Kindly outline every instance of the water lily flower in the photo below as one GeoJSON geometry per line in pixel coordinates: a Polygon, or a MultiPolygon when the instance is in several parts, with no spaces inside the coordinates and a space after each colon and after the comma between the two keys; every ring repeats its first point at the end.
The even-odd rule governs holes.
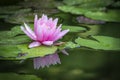
{"type": "MultiPolygon", "coordinates": [[[[57,27],[58,18],[57,18],[53,20],[52,18],[48,18],[47,16],[43,14],[41,18],[39,18],[39,20],[37,15],[35,15],[34,24],[34,31],[25,23],[24,22],[24,26],[25,27],[21,26],[21,30],[29,37],[34,41],[28,45],[30,46],[27,46],[30,48],[37,47],[41,45],[51,46],[52,45],[57,41],[62,38],[65,34],[69,32],[69,29],[65,30],[62,31],[61,26],[62,26],[61,24],[58,26],[57,27]]],[[[42,57],[39,57],[34,59],[34,67],[35,69],[39,69],[39,67],[43,67],[48,66],[52,64],[56,64],[61,62],[60,61],[59,57],[57,53],[56,53],[42,57]]]]}

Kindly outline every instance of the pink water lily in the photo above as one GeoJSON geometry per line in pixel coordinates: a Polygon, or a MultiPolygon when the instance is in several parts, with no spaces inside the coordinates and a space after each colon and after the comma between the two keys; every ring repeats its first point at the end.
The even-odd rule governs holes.
{"type": "Polygon", "coordinates": [[[47,46],[53,45],[54,41],[55,42],[64,36],[69,30],[65,30],[61,31],[61,23],[57,28],[57,24],[58,20],[57,18],[53,20],[52,18],[47,19],[49,18],[45,15],[42,15],[42,18],[38,19],[37,15],[35,15],[34,24],[34,31],[31,30],[29,26],[25,23],[24,24],[25,27],[21,26],[22,31],[29,37],[33,40],[34,40],[29,46],[29,48],[36,47],[42,45],[49,45],[47,46]]]}
{"type": "MultiPolygon", "coordinates": [[[[57,18],[53,20],[52,18],[48,18],[47,16],[43,14],[41,18],[38,19],[37,15],[35,15],[34,24],[34,31],[25,23],[24,22],[24,26],[25,27],[21,26],[21,30],[29,37],[34,41],[28,45],[30,46],[27,46],[30,48],[37,47],[41,45],[51,46],[52,45],[58,40],[62,38],[65,34],[69,32],[69,29],[65,30],[62,31],[61,26],[62,26],[61,24],[58,26],[57,27],[58,18],[57,18]]],[[[34,59],[34,67],[35,69],[39,69],[41,67],[48,66],[52,64],[56,64],[61,62],[60,61],[59,57],[57,53],[49,55],[43,57],[39,57],[34,59]]]]}

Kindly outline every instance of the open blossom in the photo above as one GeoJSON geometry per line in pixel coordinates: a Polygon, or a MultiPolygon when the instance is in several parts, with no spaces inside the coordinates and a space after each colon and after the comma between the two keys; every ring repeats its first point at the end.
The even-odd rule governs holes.
{"type": "MultiPolygon", "coordinates": [[[[57,18],[53,20],[52,18],[48,18],[47,16],[43,14],[41,18],[38,19],[37,15],[35,15],[34,24],[34,31],[32,31],[32,29],[25,23],[24,22],[24,26],[25,27],[21,26],[21,30],[29,37],[34,41],[28,45],[30,46],[27,47],[31,48],[36,47],[42,45],[50,46],[54,44],[57,40],[61,39],[65,34],[69,32],[69,28],[68,30],[63,30],[62,32],[61,27],[62,25],[61,24],[58,26],[57,27],[58,18],[57,18]]],[[[34,67],[35,69],[39,69],[39,67],[43,67],[48,66],[52,64],[56,64],[61,62],[60,61],[59,57],[57,53],[56,53],[42,57],[39,57],[34,59],[34,67]]]]}
{"type": "Polygon", "coordinates": [[[29,45],[29,49],[30,48],[42,45],[46,45],[50,46],[51,45],[56,41],[63,37],[69,30],[65,30],[61,31],[61,23],[57,28],[57,24],[58,20],[57,17],[54,21],[52,18],[47,19],[49,18],[45,15],[42,15],[42,18],[38,19],[37,15],[35,15],[34,26],[34,31],[31,30],[29,26],[25,23],[24,24],[25,27],[21,26],[22,31],[29,37],[33,40],[35,40],[29,45]]]}

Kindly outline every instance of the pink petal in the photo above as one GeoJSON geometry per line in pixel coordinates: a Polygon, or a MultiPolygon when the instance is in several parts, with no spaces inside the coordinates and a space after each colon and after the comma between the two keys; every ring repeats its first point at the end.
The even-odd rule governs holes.
{"type": "Polygon", "coordinates": [[[41,45],[41,43],[39,42],[33,42],[29,44],[29,48],[37,47],[41,45]]]}
{"type": "Polygon", "coordinates": [[[34,69],[39,69],[40,67],[43,68],[46,66],[49,67],[50,65],[54,65],[58,63],[61,64],[60,59],[57,53],[49,55],[42,57],[34,58],[34,69]]]}
{"type": "Polygon", "coordinates": [[[53,44],[53,41],[45,41],[43,42],[42,43],[42,44],[47,45],[49,46],[53,44]]]}
{"type": "Polygon", "coordinates": [[[46,40],[48,40],[48,41],[52,41],[53,39],[52,40],[54,34],[56,30],[55,28],[53,28],[49,30],[48,31],[47,33],[48,33],[48,36],[46,40]],[[49,33],[48,33],[49,32],[49,33]]]}
{"type": "Polygon", "coordinates": [[[47,41],[48,39],[49,33],[50,31],[46,25],[45,25],[43,29],[43,37],[42,41],[47,41]]]}
{"type": "Polygon", "coordinates": [[[58,22],[58,18],[56,18],[56,20],[55,18],[53,22],[55,27],[56,27],[58,22]]]}
{"type": "Polygon", "coordinates": [[[35,15],[34,22],[34,31],[36,31],[37,25],[38,17],[39,16],[35,15]]]}
{"type": "Polygon", "coordinates": [[[52,18],[49,18],[49,19],[46,24],[49,28],[52,28],[54,24],[53,25],[52,18]]]}
{"type": "Polygon", "coordinates": [[[35,34],[31,29],[25,22],[24,24],[26,29],[36,40],[36,35],[35,34]]]}
{"type": "Polygon", "coordinates": [[[41,18],[38,20],[37,19],[37,24],[40,25],[46,24],[48,20],[47,16],[43,14],[41,18]]]}
{"type": "Polygon", "coordinates": [[[41,25],[38,25],[36,32],[35,32],[37,36],[37,39],[40,41],[42,41],[44,36],[43,29],[44,31],[45,24],[41,25]]]}
{"type": "Polygon", "coordinates": [[[41,20],[42,22],[43,20],[45,24],[48,20],[48,19],[47,15],[44,15],[43,13],[41,20]]]}
{"type": "Polygon", "coordinates": [[[33,36],[32,33],[28,32],[23,26],[21,26],[21,30],[29,37],[34,40],[36,40],[36,36],[33,36]]]}
{"type": "Polygon", "coordinates": [[[57,29],[53,28],[51,29],[49,33],[49,36],[48,40],[52,40],[52,42],[59,33],[60,33],[61,29],[61,25],[62,27],[61,23],[60,25],[57,29]]]}
{"type": "Polygon", "coordinates": [[[67,33],[69,32],[69,28],[68,30],[65,30],[59,33],[54,39],[54,41],[56,41],[61,38],[67,33]]]}

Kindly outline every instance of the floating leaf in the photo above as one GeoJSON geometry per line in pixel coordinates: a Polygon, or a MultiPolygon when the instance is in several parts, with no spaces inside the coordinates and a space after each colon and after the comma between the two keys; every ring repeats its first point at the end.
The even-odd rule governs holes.
{"type": "Polygon", "coordinates": [[[31,41],[30,38],[29,38],[25,35],[24,34],[22,30],[21,31],[20,26],[16,26],[12,28],[11,31],[1,31],[0,34],[0,44],[17,44],[26,43],[31,41]],[[4,34],[4,35],[3,36],[3,34],[4,34]]]}
{"type": "Polygon", "coordinates": [[[24,33],[20,28],[20,26],[16,26],[12,28],[11,31],[0,31],[0,39],[12,38],[13,37],[20,34],[24,34],[24,33]],[[3,36],[3,34],[4,34],[4,35],[3,36]]]}
{"type": "Polygon", "coordinates": [[[11,31],[0,31],[0,40],[3,39],[12,37],[11,31]]]}
{"type": "Polygon", "coordinates": [[[3,80],[41,80],[41,79],[34,75],[22,75],[14,73],[0,73],[0,79],[3,80]]]}
{"type": "Polygon", "coordinates": [[[22,44],[18,45],[0,45],[0,55],[1,59],[6,60],[17,60],[31,58],[38,57],[42,57],[46,55],[55,53],[57,49],[57,46],[43,46],[32,48],[28,48],[28,45],[26,44],[22,44]]]}
{"type": "Polygon", "coordinates": [[[65,12],[69,12],[73,14],[86,14],[84,13],[88,12],[90,11],[88,9],[84,9],[79,7],[69,6],[59,6],[58,9],[60,9],[60,10],[65,12]]]}
{"type": "Polygon", "coordinates": [[[82,37],[86,37],[90,35],[97,35],[99,32],[101,28],[101,26],[97,25],[84,25],[88,27],[86,28],[89,29],[85,32],[78,34],[82,37]]]}
{"type": "Polygon", "coordinates": [[[97,25],[83,25],[86,26],[87,29],[88,30],[82,33],[79,33],[80,38],[81,37],[85,37],[84,38],[90,35],[100,35],[107,36],[118,37],[119,39],[120,35],[120,32],[119,34],[120,31],[119,32],[120,27],[119,28],[120,23],[105,23],[107,24],[97,25]],[[116,27],[115,28],[115,26],[116,26],[116,27]]]}
{"type": "Polygon", "coordinates": [[[86,31],[86,28],[78,26],[70,26],[64,25],[63,24],[62,29],[70,29],[70,32],[77,32],[82,31],[86,31]]]}
{"type": "Polygon", "coordinates": [[[120,22],[120,15],[119,17],[120,10],[109,10],[106,12],[100,11],[95,9],[91,9],[79,7],[69,6],[59,6],[58,9],[63,10],[61,11],[68,12],[74,14],[80,15],[84,15],[89,18],[96,20],[110,21],[116,22],[120,22]]]}
{"type": "Polygon", "coordinates": [[[102,9],[104,8],[100,9],[102,8],[97,9],[99,8],[86,8],[82,7],[70,6],[65,5],[63,6],[58,6],[58,9],[64,12],[70,13],[78,15],[83,15],[87,13],[88,12],[92,12],[104,10],[102,9]]]}
{"type": "Polygon", "coordinates": [[[65,45],[65,47],[69,48],[73,48],[80,47],[79,45],[72,42],[67,42],[65,45]]]}
{"type": "Polygon", "coordinates": [[[95,49],[109,50],[120,50],[120,39],[118,38],[109,37],[105,36],[93,36],[91,37],[95,39],[98,41],[92,40],[87,39],[79,38],[74,41],[79,44],[81,46],[83,46],[95,49]]]}
{"type": "Polygon", "coordinates": [[[18,44],[27,43],[31,41],[31,39],[24,35],[20,35],[22,36],[18,36],[11,38],[5,39],[1,39],[0,42],[0,44],[18,44]]]}
{"type": "Polygon", "coordinates": [[[1,58],[10,57],[16,57],[18,54],[19,53],[22,51],[16,47],[18,46],[14,45],[0,45],[0,56],[1,58]]]}
{"type": "Polygon", "coordinates": [[[119,16],[120,10],[109,10],[106,12],[99,12],[101,11],[95,12],[89,12],[85,13],[85,16],[91,18],[91,19],[100,20],[107,21],[120,22],[120,14],[119,16]]]}
{"type": "Polygon", "coordinates": [[[103,1],[99,0],[63,0],[64,3],[68,5],[78,5],[83,6],[83,5],[89,8],[90,7],[94,7],[92,8],[99,7],[104,7],[108,5],[112,2],[114,1],[110,0],[107,0],[103,1]]]}
{"type": "Polygon", "coordinates": [[[17,25],[19,26],[14,26],[11,30],[12,34],[16,35],[20,34],[24,34],[24,33],[20,28],[21,25],[17,25]]]}
{"type": "Polygon", "coordinates": [[[29,49],[28,46],[29,45],[24,44],[18,45],[18,50],[19,48],[22,52],[20,53],[25,54],[27,55],[16,58],[18,59],[24,59],[38,57],[42,57],[46,55],[55,53],[57,49],[57,47],[55,46],[42,46],[29,49]]]}
{"type": "Polygon", "coordinates": [[[59,46],[58,45],[58,49],[62,50],[66,48],[71,48],[72,49],[73,48],[80,47],[79,44],[75,44],[74,42],[70,41],[69,42],[65,42],[65,43],[59,46]]]}

